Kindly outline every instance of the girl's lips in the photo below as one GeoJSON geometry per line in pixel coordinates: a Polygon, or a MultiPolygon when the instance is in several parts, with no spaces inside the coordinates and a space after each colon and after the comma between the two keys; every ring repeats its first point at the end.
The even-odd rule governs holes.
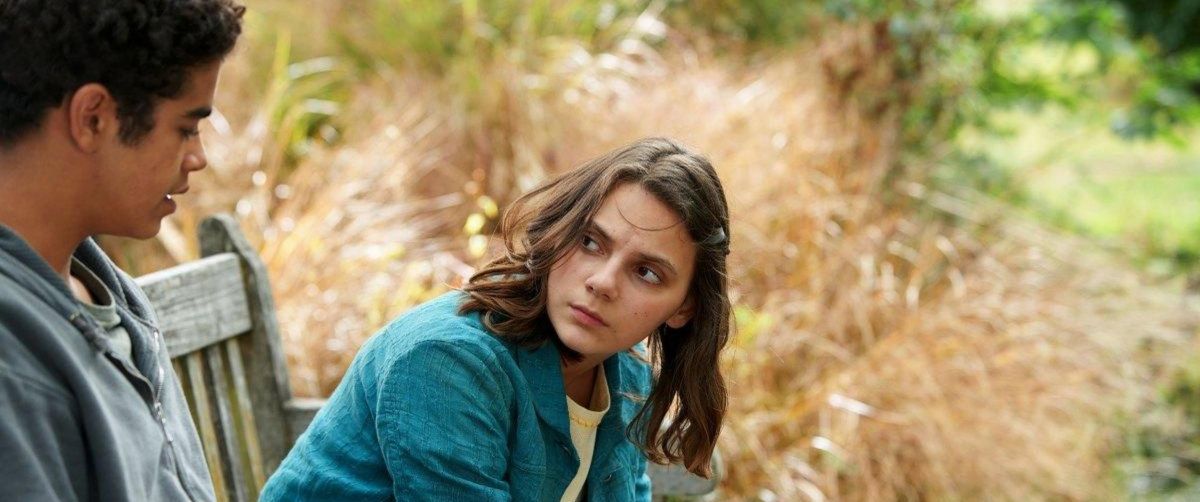
{"type": "Polygon", "coordinates": [[[573,316],[578,322],[587,326],[598,327],[607,326],[607,323],[598,315],[585,308],[574,305],[570,305],[573,316]]]}

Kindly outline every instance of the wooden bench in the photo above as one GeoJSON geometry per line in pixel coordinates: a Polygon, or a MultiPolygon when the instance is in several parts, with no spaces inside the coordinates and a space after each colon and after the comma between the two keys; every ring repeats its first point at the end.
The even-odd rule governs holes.
{"type": "MultiPolygon", "coordinates": [[[[196,424],[219,500],[255,501],[263,485],[316,414],[324,399],[293,398],[266,268],[242,234],[233,218],[220,215],[205,219],[198,228],[202,259],[138,278],[137,283],[144,289],[156,309],[162,332],[196,424]]],[[[719,460],[715,466],[718,473],[711,481],[694,476],[679,467],[650,465],[655,499],[701,497],[713,492],[720,477],[719,460]]]]}

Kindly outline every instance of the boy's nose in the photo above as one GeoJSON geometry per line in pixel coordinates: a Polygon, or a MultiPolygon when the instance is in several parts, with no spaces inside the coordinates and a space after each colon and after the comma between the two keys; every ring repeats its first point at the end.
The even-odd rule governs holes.
{"type": "Polygon", "coordinates": [[[196,141],[197,145],[192,150],[185,154],[183,162],[183,169],[186,171],[198,171],[207,167],[207,159],[205,150],[202,142],[197,137],[196,141]]]}

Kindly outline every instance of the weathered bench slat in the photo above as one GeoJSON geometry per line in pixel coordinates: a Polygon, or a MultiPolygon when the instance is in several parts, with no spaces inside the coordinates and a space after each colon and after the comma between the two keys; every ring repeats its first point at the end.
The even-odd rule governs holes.
{"type": "Polygon", "coordinates": [[[261,454],[264,472],[268,475],[275,470],[291,447],[291,432],[284,416],[285,403],[292,395],[277,321],[275,307],[265,266],[238,228],[237,223],[229,215],[218,215],[204,219],[198,229],[202,257],[208,257],[231,253],[236,256],[241,268],[242,289],[252,315],[248,329],[237,339],[242,356],[243,371],[247,381],[258,442],[261,454]]]}
{"type": "Polygon", "coordinates": [[[234,426],[231,409],[230,390],[226,377],[226,370],[222,355],[222,346],[209,346],[202,351],[206,366],[211,401],[214,406],[215,416],[214,426],[222,461],[223,475],[227,482],[228,496],[230,501],[241,502],[250,500],[242,467],[242,458],[238,451],[238,436],[234,426]]]}
{"type": "Polygon", "coordinates": [[[203,368],[202,355],[198,352],[193,352],[183,357],[183,363],[187,376],[188,390],[191,397],[192,411],[204,450],[205,456],[214,485],[214,491],[224,499],[227,491],[218,444],[217,434],[213,423],[212,408],[209,400],[203,368]]]}
{"type": "Polygon", "coordinates": [[[252,494],[255,499],[265,484],[266,477],[263,471],[262,456],[257,437],[257,430],[254,419],[253,406],[246,381],[239,344],[236,340],[228,340],[222,343],[229,361],[231,381],[235,412],[233,417],[237,424],[236,428],[241,439],[239,453],[243,458],[247,476],[251,484],[252,494]]]}
{"type": "Polygon", "coordinates": [[[677,497],[697,497],[709,494],[715,490],[723,475],[724,468],[719,454],[715,453],[711,464],[714,475],[708,479],[702,478],[686,470],[683,466],[675,464],[665,466],[651,462],[648,463],[648,474],[652,480],[652,490],[656,500],[663,500],[666,496],[677,497]]]}
{"type": "Polygon", "coordinates": [[[153,303],[169,353],[173,356],[182,355],[216,343],[224,339],[249,331],[251,327],[251,315],[237,255],[225,254],[202,259],[141,277],[137,281],[153,303]]]}
{"type": "Polygon", "coordinates": [[[311,398],[292,398],[287,403],[285,409],[285,413],[291,429],[294,435],[292,440],[294,443],[307,428],[326,401],[325,399],[311,398]]]}

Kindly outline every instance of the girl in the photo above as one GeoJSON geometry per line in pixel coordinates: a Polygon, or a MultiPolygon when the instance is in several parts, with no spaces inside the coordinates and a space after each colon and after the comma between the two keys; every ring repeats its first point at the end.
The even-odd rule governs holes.
{"type": "Polygon", "coordinates": [[[464,288],[418,306],[392,322],[364,345],[338,388],[264,488],[263,501],[408,500],[646,501],[651,497],[645,462],[680,462],[693,472],[706,477],[726,407],[726,389],[717,362],[730,330],[725,259],[729,251],[729,217],[721,183],[709,162],[669,139],[645,139],[595,159],[520,197],[506,213],[501,228],[507,251],[475,274],[464,288]],[[649,340],[649,359],[641,344],[649,340]]]}

